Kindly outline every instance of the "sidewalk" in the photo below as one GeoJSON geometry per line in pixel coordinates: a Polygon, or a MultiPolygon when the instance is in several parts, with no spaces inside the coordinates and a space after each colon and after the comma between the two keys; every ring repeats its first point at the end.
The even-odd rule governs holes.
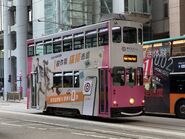
{"type": "Polygon", "coordinates": [[[41,111],[33,109],[27,109],[27,98],[25,97],[19,101],[20,100],[12,100],[4,101],[2,97],[0,99],[0,110],[9,111],[17,112],[28,113],[37,113],[41,112],[41,111]]]}

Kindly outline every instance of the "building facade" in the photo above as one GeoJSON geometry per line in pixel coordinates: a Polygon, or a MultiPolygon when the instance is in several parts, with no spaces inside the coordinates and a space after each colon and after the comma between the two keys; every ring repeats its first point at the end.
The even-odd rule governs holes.
{"type": "Polygon", "coordinates": [[[3,0],[3,21],[4,41],[4,50],[3,48],[4,54],[4,94],[6,99],[6,94],[9,92],[16,91],[21,92],[25,97],[26,93],[27,84],[26,71],[26,57],[27,53],[26,44],[26,40],[30,37],[30,33],[28,32],[29,20],[29,9],[31,2],[31,0],[3,0]]]}
{"type": "Polygon", "coordinates": [[[151,20],[152,28],[152,39],[158,39],[171,37],[180,36],[185,34],[185,17],[184,19],[185,13],[185,1],[183,0],[152,0],[152,22],[151,20]]]}
{"type": "Polygon", "coordinates": [[[183,0],[169,0],[169,22],[170,26],[169,24],[170,36],[173,37],[183,35],[185,35],[185,17],[184,19],[185,15],[185,1],[183,0]]]}
{"type": "Polygon", "coordinates": [[[50,0],[33,0],[32,4],[33,6],[33,37],[36,38],[41,36],[50,34],[55,33],[59,31],[70,29],[71,26],[75,26],[86,25],[96,23],[101,21],[101,17],[105,14],[116,13],[122,14],[126,14],[128,16],[129,20],[134,20],[142,22],[146,22],[150,20],[151,10],[151,4],[150,0],[95,0],[56,0],[52,1],[50,0]]]}

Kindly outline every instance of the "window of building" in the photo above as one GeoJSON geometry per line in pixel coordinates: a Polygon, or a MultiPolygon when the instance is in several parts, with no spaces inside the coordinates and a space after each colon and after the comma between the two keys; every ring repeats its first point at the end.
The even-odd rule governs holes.
{"type": "Polygon", "coordinates": [[[68,88],[73,87],[73,72],[71,71],[67,71],[69,72],[64,72],[63,75],[63,86],[64,88],[68,88]]]}
{"type": "Polygon", "coordinates": [[[124,0],[124,4],[125,12],[128,12],[129,11],[128,4],[128,0],[124,0]]]}
{"type": "Polygon", "coordinates": [[[28,57],[34,56],[34,45],[33,44],[29,46],[28,47],[28,57]]]}
{"type": "Polygon", "coordinates": [[[97,47],[97,31],[95,30],[91,30],[93,31],[87,31],[85,37],[85,47],[88,48],[97,47]]]}
{"type": "Polygon", "coordinates": [[[108,45],[108,40],[109,42],[108,35],[108,28],[101,28],[100,30],[99,28],[98,35],[98,42],[99,46],[108,45]]]}
{"type": "Polygon", "coordinates": [[[72,49],[72,35],[67,35],[69,36],[64,36],[63,39],[63,49],[64,53],[66,51],[71,51],[72,49]]]}
{"type": "Polygon", "coordinates": [[[61,42],[61,38],[55,38],[53,41],[53,53],[57,53],[62,51],[61,42]]]}
{"type": "Polygon", "coordinates": [[[112,30],[112,41],[115,43],[121,43],[121,27],[113,27],[112,30]]]}
{"type": "Polygon", "coordinates": [[[36,42],[36,55],[39,55],[40,56],[44,54],[44,46],[42,42],[38,42],[37,44],[36,42]]]}
{"type": "Polygon", "coordinates": [[[62,87],[62,73],[60,72],[55,72],[57,73],[53,73],[53,87],[56,88],[62,87]]]}
{"type": "Polygon", "coordinates": [[[136,28],[130,27],[124,27],[123,30],[123,42],[126,43],[137,43],[137,32],[136,28]]]}
{"type": "Polygon", "coordinates": [[[167,12],[169,12],[168,7],[168,3],[164,3],[164,17],[167,18],[169,17],[169,13],[167,12]]]}
{"type": "Polygon", "coordinates": [[[148,0],[143,0],[143,13],[148,13],[148,0]]]}
{"type": "Polygon", "coordinates": [[[77,33],[79,34],[74,34],[74,50],[76,50],[84,48],[84,33],[77,33]]]}
{"type": "Polygon", "coordinates": [[[74,71],[74,88],[76,88],[80,87],[80,82],[79,75],[79,71],[74,71]]]}
{"type": "Polygon", "coordinates": [[[47,40],[46,42],[45,40],[44,47],[44,54],[48,54],[53,53],[53,49],[52,40],[47,40]]]}

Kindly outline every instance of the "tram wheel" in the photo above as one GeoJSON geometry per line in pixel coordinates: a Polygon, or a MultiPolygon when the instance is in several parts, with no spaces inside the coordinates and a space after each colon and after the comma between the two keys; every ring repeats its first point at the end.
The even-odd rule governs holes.
{"type": "Polygon", "coordinates": [[[185,120],[185,100],[182,100],[180,101],[176,104],[175,111],[176,116],[180,118],[184,118],[185,120]]]}

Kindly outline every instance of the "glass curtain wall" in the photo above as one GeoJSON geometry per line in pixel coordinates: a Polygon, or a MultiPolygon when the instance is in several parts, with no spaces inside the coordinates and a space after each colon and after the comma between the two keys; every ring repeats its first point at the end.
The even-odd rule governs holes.
{"type": "Polygon", "coordinates": [[[44,8],[45,10],[45,14],[44,12],[45,16],[44,15],[45,19],[45,22],[46,20],[45,25],[45,34],[48,35],[46,34],[51,34],[57,32],[58,30],[58,23],[56,21],[56,9],[57,11],[56,4],[56,0],[45,0],[44,8]]]}
{"type": "Polygon", "coordinates": [[[125,0],[125,12],[129,12],[142,13],[151,13],[151,0],[125,0]]]}
{"type": "MultiPolygon", "coordinates": [[[[70,28],[72,27],[70,26],[75,26],[86,25],[98,22],[100,19],[101,11],[101,2],[102,0],[57,0],[45,0],[45,7],[44,5],[45,11],[45,21],[49,21],[45,23],[45,35],[55,33],[62,30],[66,30],[70,28]]],[[[107,1],[111,1],[113,0],[109,0],[107,1]]]]}

